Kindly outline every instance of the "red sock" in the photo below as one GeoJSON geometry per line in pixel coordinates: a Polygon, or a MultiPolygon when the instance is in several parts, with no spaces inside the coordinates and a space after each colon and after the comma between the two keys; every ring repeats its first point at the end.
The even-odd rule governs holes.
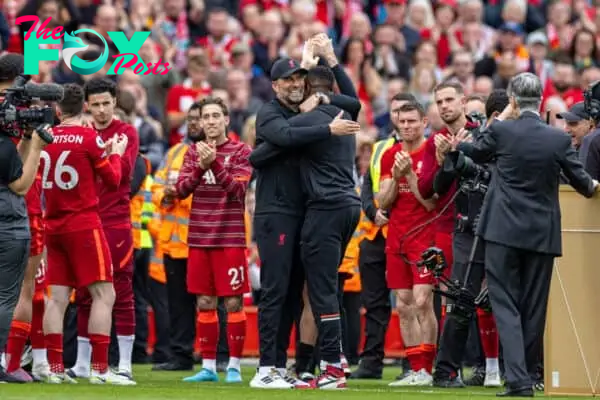
{"type": "Polygon", "coordinates": [[[59,373],[64,373],[63,354],[63,334],[46,334],[45,339],[47,351],[47,357],[51,372],[61,374],[59,373]]]}
{"type": "Polygon", "coordinates": [[[32,349],[45,349],[44,335],[43,330],[43,316],[45,308],[44,300],[34,300],[33,305],[33,310],[32,321],[31,325],[30,338],[32,349]]]}
{"type": "Polygon", "coordinates": [[[229,353],[230,357],[236,358],[240,358],[242,357],[245,338],[246,330],[246,315],[244,311],[238,311],[240,312],[228,313],[227,330],[229,353]]]}
{"type": "Polygon", "coordinates": [[[12,373],[21,367],[21,357],[31,329],[31,323],[13,320],[10,329],[8,339],[6,344],[7,372],[12,373]]]}
{"type": "Polygon", "coordinates": [[[110,336],[98,334],[89,334],[90,343],[92,348],[91,361],[91,369],[101,374],[105,373],[108,369],[108,356],[110,341],[110,336]]]}
{"type": "Polygon", "coordinates": [[[410,364],[412,371],[420,371],[423,367],[422,350],[421,346],[410,346],[406,348],[406,356],[410,364]]]}
{"type": "Polygon", "coordinates": [[[219,325],[218,316],[216,310],[212,310],[208,311],[201,311],[198,313],[197,328],[200,338],[201,355],[202,359],[211,360],[216,360],[216,355],[219,336],[219,325]]]}
{"type": "Polygon", "coordinates": [[[480,309],[477,310],[479,330],[483,351],[486,358],[498,358],[499,354],[499,340],[496,325],[492,312],[486,312],[480,309]]]}
{"type": "Polygon", "coordinates": [[[424,344],[420,347],[422,348],[422,353],[423,367],[428,373],[432,373],[433,366],[436,354],[436,346],[433,344],[424,344]]]}

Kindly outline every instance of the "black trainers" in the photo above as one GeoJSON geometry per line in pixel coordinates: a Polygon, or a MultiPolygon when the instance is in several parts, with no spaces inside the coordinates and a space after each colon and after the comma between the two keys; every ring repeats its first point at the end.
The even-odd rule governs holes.
{"type": "Polygon", "coordinates": [[[473,375],[469,378],[464,381],[464,384],[468,386],[484,386],[485,378],[485,370],[480,368],[478,369],[474,369],[473,371],[473,375]]]}

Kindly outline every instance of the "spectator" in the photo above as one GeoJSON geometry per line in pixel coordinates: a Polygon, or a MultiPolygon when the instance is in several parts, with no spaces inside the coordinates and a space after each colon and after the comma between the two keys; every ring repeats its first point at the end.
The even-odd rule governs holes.
{"type": "Polygon", "coordinates": [[[187,77],[182,84],[176,85],[170,88],[167,95],[166,106],[166,111],[168,120],[169,132],[168,141],[170,146],[180,142],[187,132],[187,127],[185,123],[185,114],[191,105],[195,102],[211,93],[211,85],[207,82],[208,77],[209,65],[208,59],[204,56],[194,56],[187,60],[187,77]]]}

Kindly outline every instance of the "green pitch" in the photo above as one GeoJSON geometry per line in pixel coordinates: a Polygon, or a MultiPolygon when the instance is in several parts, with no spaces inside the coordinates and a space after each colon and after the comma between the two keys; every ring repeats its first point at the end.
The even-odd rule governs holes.
{"type": "MultiPolygon", "coordinates": [[[[298,390],[285,391],[252,389],[247,385],[255,370],[251,368],[243,368],[245,382],[241,384],[210,383],[206,384],[183,383],[180,379],[191,374],[176,372],[152,372],[149,366],[137,366],[134,374],[138,385],[133,387],[105,386],[97,386],[89,385],[86,380],[80,380],[78,385],[52,385],[39,383],[22,385],[0,384],[0,400],[7,400],[139,400],[145,399],[152,400],[196,400],[200,399],[213,400],[255,400],[336,399],[359,399],[364,400],[368,398],[386,400],[425,400],[429,398],[437,400],[491,400],[500,389],[468,388],[464,389],[410,388],[388,388],[387,384],[399,373],[398,368],[386,367],[384,381],[349,381],[349,388],[344,391],[298,390]]],[[[223,373],[219,376],[224,379],[223,373]]]]}

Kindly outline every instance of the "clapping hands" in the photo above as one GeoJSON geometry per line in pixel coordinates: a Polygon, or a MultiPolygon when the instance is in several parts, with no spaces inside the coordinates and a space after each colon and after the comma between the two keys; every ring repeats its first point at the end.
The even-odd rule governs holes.
{"type": "Polygon", "coordinates": [[[207,143],[203,141],[196,143],[196,150],[199,156],[199,166],[203,169],[208,169],[213,162],[216,158],[216,146],[214,142],[207,143]]]}
{"type": "Polygon", "coordinates": [[[403,177],[409,174],[412,170],[412,159],[409,153],[405,151],[401,151],[396,154],[394,164],[392,168],[392,174],[394,179],[398,180],[403,177]]]}

